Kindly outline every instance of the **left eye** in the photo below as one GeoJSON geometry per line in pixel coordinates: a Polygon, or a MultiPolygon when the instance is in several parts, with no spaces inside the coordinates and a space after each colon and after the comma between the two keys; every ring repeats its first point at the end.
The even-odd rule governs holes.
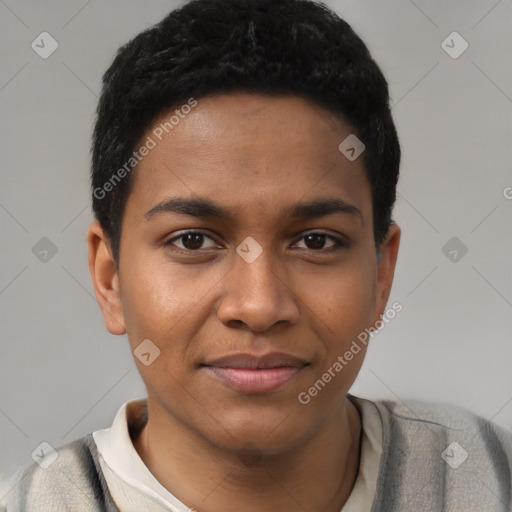
{"type": "Polygon", "coordinates": [[[348,244],[342,240],[336,237],[324,233],[314,232],[303,236],[300,240],[304,240],[306,245],[306,249],[317,250],[324,250],[324,252],[327,252],[348,246],[348,244]],[[326,248],[323,247],[327,239],[333,242],[330,247],[326,248]]]}

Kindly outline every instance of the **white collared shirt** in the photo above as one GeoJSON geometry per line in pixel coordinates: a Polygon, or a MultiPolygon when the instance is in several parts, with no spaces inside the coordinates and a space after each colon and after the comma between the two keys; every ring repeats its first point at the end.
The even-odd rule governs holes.
{"type": "MultiPolygon", "coordinates": [[[[149,470],[140,457],[131,440],[127,423],[140,417],[147,399],[141,398],[125,402],[120,408],[111,427],[93,432],[93,437],[98,449],[100,463],[111,494],[119,509],[125,512],[190,512],[194,510],[184,504],[164,487],[149,470]]],[[[358,407],[362,420],[362,441],[359,471],[352,491],[341,512],[369,512],[375,497],[379,465],[382,452],[382,423],[376,406],[370,401],[351,396],[353,403],[358,407]]]]}

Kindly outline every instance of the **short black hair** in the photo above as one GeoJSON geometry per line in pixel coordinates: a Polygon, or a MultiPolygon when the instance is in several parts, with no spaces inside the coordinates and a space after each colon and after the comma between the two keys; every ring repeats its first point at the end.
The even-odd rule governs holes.
{"type": "Polygon", "coordinates": [[[375,247],[379,248],[391,224],[400,164],[400,146],[391,113],[387,81],[365,45],[349,25],[323,3],[310,0],[192,0],[172,11],[160,22],[142,32],[120,48],[104,76],[92,141],[92,162],[91,179],[93,212],[109,239],[118,269],[123,212],[134,180],[126,165],[129,160],[134,169],[133,153],[145,132],[163,112],[188,100],[236,91],[273,95],[296,95],[312,101],[338,115],[350,125],[366,147],[362,157],[371,186],[375,247]]]}

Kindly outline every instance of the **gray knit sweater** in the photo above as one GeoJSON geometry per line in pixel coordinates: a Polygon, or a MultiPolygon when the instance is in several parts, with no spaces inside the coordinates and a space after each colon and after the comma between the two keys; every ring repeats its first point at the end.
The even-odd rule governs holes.
{"type": "MultiPolygon", "coordinates": [[[[412,400],[400,403],[386,400],[372,401],[377,407],[382,421],[383,444],[375,498],[371,510],[364,512],[512,512],[512,432],[490,421],[461,408],[412,400]]],[[[9,484],[9,491],[5,497],[0,496],[0,512],[120,512],[111,496],[100,466],[96,445],[91,434],[58,448],[59,458],[46,470],[35,464],[18,469],[9,484]]],[[[351,396],[356,403],[365,399],[351,396]]]]}

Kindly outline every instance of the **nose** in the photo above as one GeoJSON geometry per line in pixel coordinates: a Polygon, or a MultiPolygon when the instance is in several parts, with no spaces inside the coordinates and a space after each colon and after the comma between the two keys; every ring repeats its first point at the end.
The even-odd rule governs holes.
{"type": "Polygon", "coordinates": [[[298,321],[300,313],[297,299],[294,293],[292,284],[289,280],[288,273],[282,266],[277,264],[267,248],[255,260],[249,263],[237,254],[233,255],[233,266],[223,281],[224,288],[217,314],[220,321],[229,327],[243,327],[255,332],[263,332],[278,324],[294,324],[298,321]]]}

